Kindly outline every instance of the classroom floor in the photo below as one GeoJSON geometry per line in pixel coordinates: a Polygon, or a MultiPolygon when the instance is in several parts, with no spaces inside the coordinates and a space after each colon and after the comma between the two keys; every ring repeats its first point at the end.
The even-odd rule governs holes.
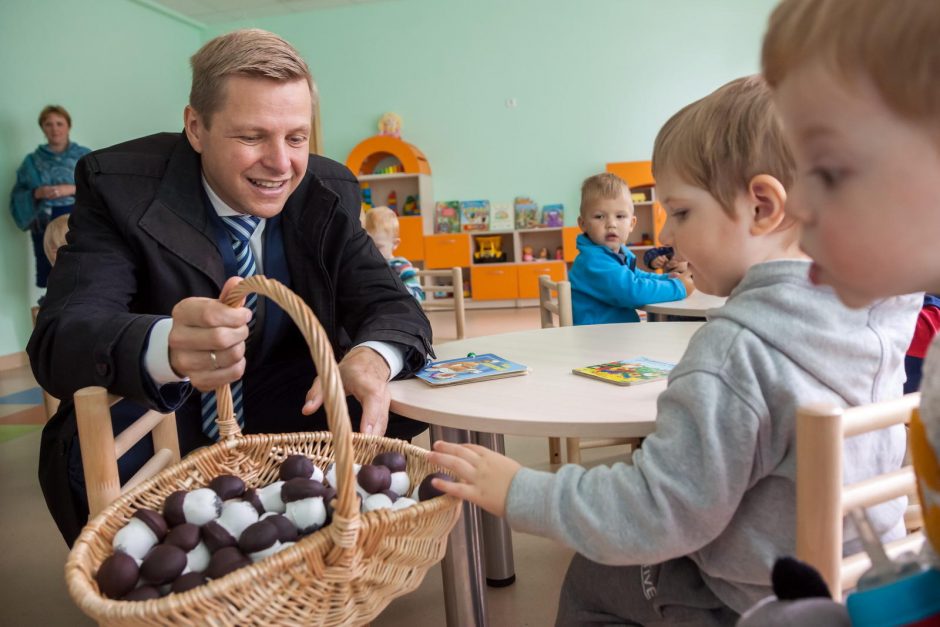
{"type": "MultiPolygon", "coordinates": [[[[45,507],[36,476],[41,425],[45,422],[40,391],[26,365],[0,371],[0,503],[0,582],[0,626],[59,625],[94,625],[72,604],[65,587],[63,570],[68,551],[45,507]]],[[[553,624],[558,593],[572,551],[547,540],[513,533],[516,583],[504,588],[487,588],[488,623],[495,627],[539,626],[553,624]]],[[[394,601],[372,624],[376,627],[435,627],[445,624],[443,593],[439,567],[432,568],[418,590],[394,601]]],[[[467,338],[539,328],[538,309],[467,310],[467,338]]],[[[506,453],[528,467],[550,470],[546,438],[506,437],[506,453]]],[[[437,344],[456,338],[452,312],[433,312],[429,315],[437,344]]],[[[588,465],[613,461],[622,452],[617,449],[584,450],[584,460],[588,465]]],[[[419,446],[428,447],[427,431],[414,441],[419,446]]]]}

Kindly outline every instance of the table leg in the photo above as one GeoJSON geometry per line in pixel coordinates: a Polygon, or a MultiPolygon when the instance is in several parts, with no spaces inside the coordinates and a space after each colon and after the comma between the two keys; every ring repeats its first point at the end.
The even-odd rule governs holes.
{"type": "MultiPolygon", "coordinates": [[[[513,584],[515,579],[511,532],[507,522],[503,519],[482,511],[482,526],[483,544],[486,572],[486,583],[493,587],[503,587],[513,584]]],[[[504,436],[500,434],[493,434],[477,432],[471,432],[471,439],[477,444],[501,454],[505,454],[504,436]]]]}
{"type": "MultiPolygon", "coordinates": [[[[442,575],[445,598],[446,624],[450,627],[481,627],[486,625],[486,604],[480,526],[480,509],[468,502],[463,502],[461,515],[449,536],[446,554],[442,561],[442,575]]],[[[430,443],[439,440],[458,443],[468,443],[472,441],[470,431],[430,425],[430,443]]]]}
{"type": "Polygon", "coordinates": [[[660,322],[666,319],[665,315],[651,312],[647,312],[647,322],[660,322]]]}

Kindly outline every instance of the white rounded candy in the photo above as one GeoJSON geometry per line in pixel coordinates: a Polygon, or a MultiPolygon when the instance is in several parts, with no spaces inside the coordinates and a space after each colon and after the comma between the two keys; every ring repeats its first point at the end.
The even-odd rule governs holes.
{"type": "Polygon", "coordinates": [[[200,541],[194,548],[187,553],[187,564],[182,574],[190,572],[204,572],[208,566],[211,556],[210,552],[204,543],[200,541]]]}
{"type": "Polygon", "coordinates": [[[313,531],[322,527],[326,519],[326,508],[321,497],[313,497],[287,503],[285,516],[293,523],[300,533],[307,533],[313,531]]]}
{"type": "Polygon", "coordinates": [[[283,481],[278,481],[274,483],[259,489],[256,492],[266,512],[281,513],[285,513],[285,505],[281,497],[281,489],[284,483],[283,481]]]}
{"type": "Polygon", "coordinates": [[[361,504],[364,512],[374,511],[380,509],[393,509],[393,503],[387,495],[380,493],[368,495],[361,504]]]}
{"type": "Polygon", "coordinates": [[[392,510],[398,510],[413,506],[418,502],[408,497],[401,497],[392,504],[392,510]]]}
{"type": "Polygon", "coordinates": [[[244,529],[258,521],[259,515],[254,506],[247,502],[243,501],[236,501],[225,505],[217,522],[237,540],[240,536],[244,529]]]}
{"type": "Polygon", "coordinates": [[[182,507],[185,520],[190,523],[201,526],[215,519],[219,516],[220,505],[221,501],[218,495],[214,490],[207,488],[200,488],[190,492],[184,497],[182,507]]]}
{"type": "Polygon", "coordinates": [[[145,522],[137,518],[132,518],[127,524],[117,532],[113,541],[113,547],[115,551],[123,552],[140,561],[145,557],[152,547],[156,545],[158,540],[155,534],[145,522]]]}
{"type": "Polygon", "coordinates": [[[403,471],[391,472],[391,484],[390,489],[400,496],[404,496],[407,494],[410,487],[410,481],[407,472],[403,471]]]}

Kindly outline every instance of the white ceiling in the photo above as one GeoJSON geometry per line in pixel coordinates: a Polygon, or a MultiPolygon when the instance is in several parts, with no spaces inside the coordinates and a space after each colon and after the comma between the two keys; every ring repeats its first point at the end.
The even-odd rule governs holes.
{"type": "Polygon", "coordinates": [[[384,1],[390,0],[150,0],[154,4],[159,5],[197,21],[206,24],[216,23],[274,15],[277,15],[384,1]]]}

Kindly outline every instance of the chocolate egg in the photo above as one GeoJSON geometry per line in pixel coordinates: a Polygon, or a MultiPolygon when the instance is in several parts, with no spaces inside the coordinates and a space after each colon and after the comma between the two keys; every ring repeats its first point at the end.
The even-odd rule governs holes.
{"type": "Polygon", "coordinates": [[[362,510],[365,512],[369,512],[381,509],[391,509],[393,505],[393,501],[385,493],[376,493],[368,496],[362,503],[362,510]]]}
{"type": "Polygon", "coordinates": [[[160,598],[162,596],[159,590],[155,586],[147,585],[143,585],[133,590],[120,599],[124,601],[142,601],[156,599],[160,598]]]}
{"type": "Polygon", "coordinates": [[[187,564],[186,553],[177,546],[164,544],[156,547],[147,555],[140,567],[141,579],[157,586],[170,583],[182,573],[187,564]]]}
{"type": "Polygon", "coordinates": [[[418,487],[418,498],[420,501],[424,501],[443,495],[443,493],[432,485],[432,479],[437,478],[448,481],[453,481],[453,478],[441,472],[436,472],[428,475],[422,480],[418,487]]]}
{"type": "Polygon", "coordinates": [[[326,487],[321,483],[310,479],[298,478],[294,478],[285,482],[281,489],[281,498],[285,504],[296,501],[308,498],[321,497],[326,493],[326,487]]]}
{"type": "Polygon", "coordinates": [[[295,541],[299,536],[297,529],[293,523],[283,515],[274,513],[270,513],[265,515],[262,519],[271,523],[278,529],[278,540],[282,543],[295,541]]]}
{"type": "Polygon", "coordinates": [[[246,528],[239,540],[239,549],[255,562],[276,552],[280,548],[279,531],[275,523],[266,520],[262,520],[246,528]]]}
{"type": "Polygon", "coordinates": [[[257,490],[257,494],[266,512],[284,513],[285,509],[285,504],[281,497],[281,491],[285,481],[278,481],[257,490]]]}
{"type": "Polygon", "coordinates": [[[116,533],[112,543],[115,550],[125,553],[136,559],[141,560],[166,534],[166,524],[163,517],[151,510],[138,510],[127,524],[116,533]]]}
{"type": "Polygon", "coordinates": [[[282,481],[287,481],[294,478],[298,478],[309,479],[313,473],[314,466],[313,462],[304,455],[295,454],[287,457],[281,465],[279,471],[279,476],[282,481]]]}
{"type": "Polygon", "coordinates": [[[222,512],[216,522],[228,531],[237,540],[246,527],[258,521],[259,515],[256,509],[250,503],[243,501],[233,501],[226,503],[223,507],[222,512]]]}
{"type": "Polygon", "coordinates": [[[217,579],[240,567],[246,566],[251,564],[251,560],[239,551],[237,547],[232,546],[223,548],[214,553],[205,574],[210,579],[217,579]]]}
{"type": "Polygon", "coordinates": [[[208,487],[217,493],[223,501],[240,497],[244,494],[246,487],[244,481],[239,477],[232,475],[219,475],[209,483],[208,487]]]}
{"type": "Polygon", "coordinates": [[[135,559],[126,553],[116,552],[103,561],[96,575],[96,580],[100,590],[107,597],[117,599],[122,597],[134,589],[139,577],[139,568],[135,559]]]}
{"type": "Polygon", "coordinates": [[[199,527],[190,523],[184,523],[173,528],[168,534],[164,543],[176,546],[187,552],[193,549],[201,540],[199,527]]]}
{"type": "Polygon", "coordinates": [[[232,547],[237,545],[237,538],[233,537],[231,533],[216,521],[210,521],[201,527],[201,536],[205,545],[210,553],[214,553],[226,547],[232,547]]]}
{"type": "Polygon", "coordinates": [[[244,501],[251,504],[256,510],[260,516],[267,512],[256,488],[252,488],[245,491],[242,497],[244,501]]]}
{"type": "Polygon", "coordinates": [[[369,494],[374,494],[379,493],[390,488],[391,484],[391,471],[386,466],[368,465],[363,465],[360,469],[357,475],[357,481],[360,487],[369,494]]]}
{"type": "Polygon", "coordinates": [[[204,584],[208,581],[205,575],[201,572],[190,572],[182,575],[175,580],[171,587],[171,592],[176,593],[181,593],[189,590],[204,584]]]}
{"type": "Polygon", "coordinates": [[[402,453],[394,451],[389,451],[380,454],[375,457],[372,462],[372,465],[379,465],[387,467],[392,473],[406,470],[406,458],[402,453]]]}

